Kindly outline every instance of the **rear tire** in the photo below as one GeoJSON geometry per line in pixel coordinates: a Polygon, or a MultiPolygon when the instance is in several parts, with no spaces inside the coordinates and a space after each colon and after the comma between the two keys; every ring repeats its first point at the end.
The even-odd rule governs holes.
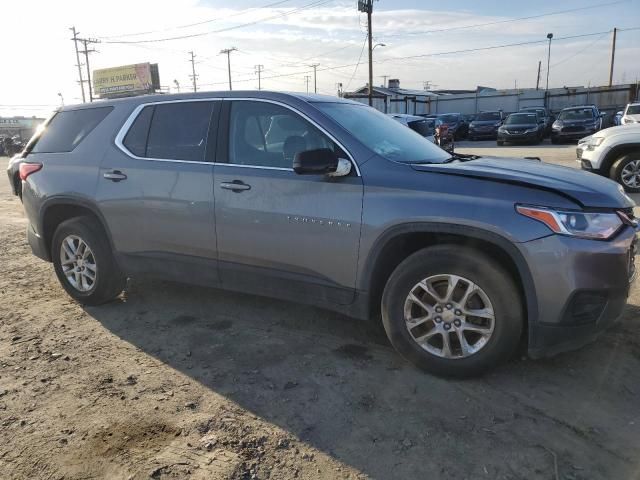
{"type": "Polygon", "coordinates": [[[381,309],[384,328],[391,343],[402,356],[421,369],[440,376],[465,377],[478,375],[511,357],[518,347],[524,323],[522,303],[518,290],[510,275],[498,264],[477,250],[456,245],[439,245],[421,250],[409,256],[393,272],[383,292],[381,309]],[[441,293],[455,282],[456,288],[450,288],[451,296],[441,295],[438,299],[421,286],[429,285],[432,292],[441,293]],[[424,335],[428,338],[420,343],[415,338],[424,335]],[[421,306],[413,300],[421,295],[421,306]],[[487,318],[477,317],[471,313],[484,314],[487,318]],[[445,334],[450,338],[445,349],[445,334]]]}
{"type": "Polygon", "coordinates": [[[622,185],[626,192],[633,193],[640,193],[640,149],[624,155],[615,161],[611,167],[610,172],[610,178],[622,185]]]}
{"type": "Polygon", "coordinates": [[[68,294],[81,304],[90,305],[100,305],[113,299],[121,293],[125,285],[126,279],[115,262],[110,246],[103,229],[96,219],[86,216],[72,218],[63,222],[57,227],[52,240],[51,255],[57,277],[68,294]]]}

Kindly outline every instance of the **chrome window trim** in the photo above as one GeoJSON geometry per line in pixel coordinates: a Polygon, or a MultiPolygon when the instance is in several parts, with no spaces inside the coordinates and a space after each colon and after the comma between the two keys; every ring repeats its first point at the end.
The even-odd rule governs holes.
{"type": "Polygon", "coordinates": [[[281,171],[289,171],[293,172],[293,168],[274,167],[253,165],[236,164],[224,162],[214,162],[183,160],[159,158],[143,157],[139,157],[128,150],[124,145],[123,141],[131,126],[143,109],[148,106],[175,103],[214,101],[254,101],[274,104],[286,108],[299,115],[319,130],[344,151],[355,169],[357,176],[360,177],[361,175],[358,165],[349,151],[332,135],[325,129],[315,121],[299,110],[285,103],[276,100],[245,97],[234,98],[232,97],[209,97],[202,98],[171,100],[150,102],[139,104],[131,113],[118,132],[115,139],[115,145],[124,153],[128,156],[137,160],[180,163],[233,166],[234,167],[281,171]]]}

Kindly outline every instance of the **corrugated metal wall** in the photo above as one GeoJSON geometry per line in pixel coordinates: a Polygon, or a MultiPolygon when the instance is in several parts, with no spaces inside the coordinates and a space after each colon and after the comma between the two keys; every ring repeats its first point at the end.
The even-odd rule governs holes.
{"type": "MultiPolygon", "coordinates": [[[[578,87],[549,89],[549,91],[529,89],[525,90],[510,90],[482,92],[478,94],[441,95],[436,97],[407,96],[397,95],[386,97],[379,95],[374,97],[374,108],[386,113],[407,113],[411,114],[430,113],[444,113],[455,112],[469,114],[491,110],[502,110],[506,112],[514,112],[526,106],[548,106],[553,113],[569,106],[587,104],[595,104],[600,109],[609,113],[613,113],[624,108],[626,104],[638,97],[638,86],[634,84],[627,84],[608,87],[578,87]]],[[[367,95],[346,93],[344,97],[368,104],[367,95]]]]}

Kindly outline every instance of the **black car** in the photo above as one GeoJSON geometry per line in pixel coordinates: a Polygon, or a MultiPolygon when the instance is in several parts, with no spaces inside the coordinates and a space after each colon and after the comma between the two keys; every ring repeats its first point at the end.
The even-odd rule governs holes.
{"type": "Polygon", "coordinates": [[[439,114],[437,118],[444,124],[448,126],[449,132],[453,135],[456,140],[462,139],[466,137],[468,133],[468,125],[464,118],[463,114],[457,113],[446,113],[444,114],[439,114]]]}
{"type": "Polygon", "coordinates": [[[554,145],[564,140],[572,140],[574,141],[593,134],[602,128],[602,120],[603,114],[601,114],[596,106],[592,105],[569,107],[561,110],[552,126],[551,136],[551,140],[554,145]]]}
{"type": "Polygon", "coordinates": [[[487,111],[485,112],[481,112],[475,116],[475,118],[469,125],[468,136],[469,140],[474,140],[482,138],[496,139],[498,130],[504,119],[504,115],[502,111],[487,111]]]}
{"type": "Polygon", "coordinates": [[[508,116],[503,125],[498,128],[497,135],[497,145],[501,146],[505,143],[538,143],[542,141],[544,132],[543,127],[539,122],[539,115],[534,112],[529,113],[514,113],[508,116]]]}
{"type": "Polygon", "coordinates": [[[551,133],[552,118],[549,112],[545,107],[541,106],[530,106],[528,107],[522,107],[520,110],[521,113],[536,113],[540,116],[539,120],[544,126],[544,134],[547,135],[551,133]]]}

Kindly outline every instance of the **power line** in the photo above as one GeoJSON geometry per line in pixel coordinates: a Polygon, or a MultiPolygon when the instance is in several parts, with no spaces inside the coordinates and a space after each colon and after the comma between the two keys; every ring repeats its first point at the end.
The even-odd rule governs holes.
{"type": "Polygon", "coordinates": [[[385,38],[419,35],[452,31],[466,29],[482,27],[514,22],[533,19],[585,10],[615,5],[628,2],[632,0],[617,0],[617,1],[563,10],[541,14],[502,20],[478,24],[459,26],[455,26],[446,28],[412,32],[407,32],[399,34],[384,35],[385,38]]]}
{"type": "Polygon", "coordinates": [[[364,50],[367,43],[368,37],[369,36],[365,35],[364,40],[358,60],[358,61],[355,65],[355,67],[350,79],[349,80],[344,90],[348,90],[350,85],[353,80],[355,76],[363,56],[364,50]]]}
{"type": "Polygon", "coordinates": [[[170,27],[142,32],[130,33],[106,36],[100,36],[97,38],[104,39],[123,38],[163,32],[197,26],[218,21],[222,21],[239,16],[244,15],[254,10],[258,10],[267,8],[271,8],[284,3],[290,2],[292,0],[282,0],[265,5],[249,8],[233,14],[224,17],[219,17],[194,23],[170,27]]]}
{"type": "Polygon", "coordinates": [[[220,33],[255,25],[264,22],[287,16],[307,9],[321,6],[332,2],[335,0],[314,0],[314,1],[297,8],[268,17],[267,17],[250,22],[221,29],[204,32],[185,35],[153,39],[133,40],[129,41],[125,40],[105,40],[104,43],[117,44],[130,44],[149,43],[162,42],[182,39],[199,37],[217,33],[220,33]]]}

